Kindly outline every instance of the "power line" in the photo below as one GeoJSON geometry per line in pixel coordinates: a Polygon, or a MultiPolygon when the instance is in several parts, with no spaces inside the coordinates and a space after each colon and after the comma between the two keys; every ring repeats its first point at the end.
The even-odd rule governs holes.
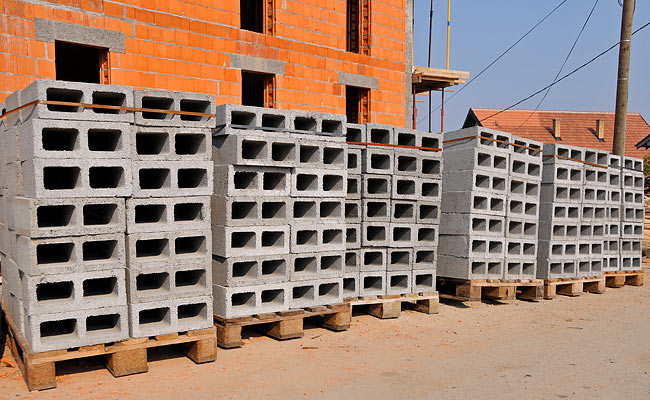
{"type": "MultiPolygon", "coordinates": [[[[543,18],[536,24],[526,32],[526,33],[503,52],[474,77],[469,80],[466,84],[457,91],[448,99],[444,102],[446,103],[448,102],[461,92],[474,81],[477,79],[493,65],[497,62],[526,37],[554,13],[558,9],[568,0],[563,0],[552,10],[543,18]]],[[[433,113],[440,109],[442,105],[431,111],[430,111],[428,115],[417,121],[419,123],[430,117],[432,113],[433,113]]]]}
{"type": "MultiPolygon", "coordinates": [[[[559,70],[554,78],[553,83],[557,80],[570,57],[587,25],[599,1],[600,0],[596,0],[583,25],[567,55],[559,70]]],[[[546,98],[549,93],[550,93],[551,87],[549,87],[544,94],[544,95],[535,108],[529,115],[523,123],[517,128],[515,130],[521,129],[534,114],[539,108],[546,98]]]]}
{"type": "MultiPolygon", "coordinates": [[[[486,120],[502,113],[513,108],[522,103],[526,101],[547,89],[557,84],[580,70],[593,62],[610,51],[618,46],[621,42],[617,42],[604,51],[599,54],[588,61],[562,77],[556,81],[539,90],[523,99],[510,106],[495,113],[487,117],[480,120],[479,122],[482,122],[486,120]]],[[[632,31],[632,36],[633,35],[650,25],[650,21],[645,24],[633,32],[632,31]]]]}

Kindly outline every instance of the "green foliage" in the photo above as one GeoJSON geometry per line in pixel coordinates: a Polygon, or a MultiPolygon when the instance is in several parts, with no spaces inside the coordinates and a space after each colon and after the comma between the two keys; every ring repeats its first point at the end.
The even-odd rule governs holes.
{"type": "Polygon", "coordinates": [[[645,157],[644,155],[644,164],[643,168],[644,176],[649,176],[650,174],[650,155],[646,155],[645,157]]]}

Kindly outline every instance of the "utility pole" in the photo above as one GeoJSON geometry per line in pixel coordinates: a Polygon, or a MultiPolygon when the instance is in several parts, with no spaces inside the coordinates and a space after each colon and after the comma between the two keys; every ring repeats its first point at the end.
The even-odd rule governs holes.
{"type": "Polygon", "coordinates": [[[617,155],[624,155],[628,99],[629,75],[631,44],[631,37],[635,4],[635,0],[624,0],[621,27],[621,31],[619,49],[619,57],[616,102],[615,117],[613,153],[617,155]]]}
{"type": "MultiPolygon", "coordinates": [[[[429,31],[428,54],[428,60],[427,67],[431,67],[431,53],[432,31],[432,22],[434,13],[433,4],[433,0],[430,1],[429,25],[429,31]]],[[[431,111],[432,113],[431,91],[429,91],[428,95],[428,132],[431,133],[431,111]]]]}

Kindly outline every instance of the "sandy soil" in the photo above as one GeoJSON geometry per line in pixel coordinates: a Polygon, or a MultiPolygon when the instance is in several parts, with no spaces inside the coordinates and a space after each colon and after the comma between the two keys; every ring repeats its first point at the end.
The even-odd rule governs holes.
{"type": "Polygon", "coordinates": [[[243,348],[219,351],[217,363],[196,365],[171,349],[150,353],[149,373],[115,379],[101,366],[101,359],[64,364],[59,368],[58,389],[29,393],[7,350],[0,364],[0,399],[23,397],[42,399],[90,398],[95,399],[202,399],[227,398],[246,399],[307,398],[348,399],[352,397],[379,399],[477,398],[486,399],[650,399],[650,283],[645,286],[608,289],[604,295],[586,294],[577,298],[562,297],[537,303],[518,301],[508,304],[481,304],[468,308],[456,303],[442,304],[440,315],[426,315],[406,310],[398,320],[381,320],[365,315],[354,316],[350,331],[336,333],[318,328],[306,329],[304,338],[281,343],[263,336],[251,336],[243,348]]]}

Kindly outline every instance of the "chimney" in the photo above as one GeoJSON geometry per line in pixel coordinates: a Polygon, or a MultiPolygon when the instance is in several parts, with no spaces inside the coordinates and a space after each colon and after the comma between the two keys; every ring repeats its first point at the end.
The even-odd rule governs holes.
{"type": "Polygon", "coordinates": [[[604,120],[600,119],[598,119],[597,122],[597,134],[598,140],[602,142],[603,141],[605,140],[604,135],[604,120]]]}
{"type": "Polygon", "coordinates": [[[560,119],[553,119],[553,134],[556,140],[561,140],[561,138],[560,119]]]}

